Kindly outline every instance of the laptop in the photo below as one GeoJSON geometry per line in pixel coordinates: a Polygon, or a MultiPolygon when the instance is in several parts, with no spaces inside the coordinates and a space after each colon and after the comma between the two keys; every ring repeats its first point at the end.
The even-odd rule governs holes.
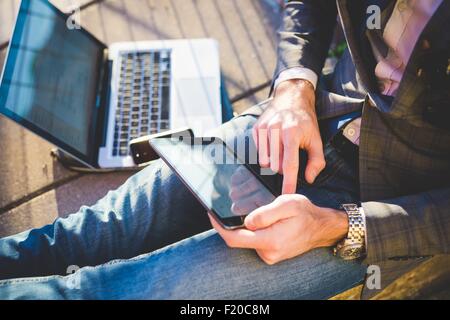
{"type": "Polygon", "coordinates": [[[0,113],[42,137],[87,166],[93,168],[119,168],[135,166],[128,147],[130,140],[143,136],[184,127],[190,127],[196,136],[201,136],[222,123],[222,112],[220,94],[220,73],[218,45],[214,39],[193,39],[114,43],[108,47],[84,29],[68,28],[67,22],[69,18],[46,0],[22,0],[1,77],[0,98],[0,113]]]}

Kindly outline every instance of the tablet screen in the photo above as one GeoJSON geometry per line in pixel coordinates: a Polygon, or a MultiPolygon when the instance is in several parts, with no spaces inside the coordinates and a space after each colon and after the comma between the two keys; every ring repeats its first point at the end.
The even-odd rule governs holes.
{"type": "Polygon", "coordinates": [[[177,174],[208,210],[215,212],[220,218],[225,219],[240,216],[245,216],[258,207],[272,202],[275,198],[271,191],[248,169],[220,139],[214,138],[187,138],[183,140],[172,138],[160,138],[151,140],[150,144],[161,157],[177,174]]]}

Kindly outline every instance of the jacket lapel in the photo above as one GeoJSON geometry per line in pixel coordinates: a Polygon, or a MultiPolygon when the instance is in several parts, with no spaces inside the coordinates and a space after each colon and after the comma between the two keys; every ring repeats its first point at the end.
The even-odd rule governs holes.
{"type": "Polygon", "coordinates": [[[371,82],[368,70],[361,53],[360,32],[360,21],[355,20],[356,15],[350,11],[350,3],[355,2],[351,9],[352,11],[361,10],[361,1],[343,0],[337,0],[337,6],[339,15],[350,54],[354,63],[362,85],[366,92],[372,91],[373,88],[371,82]]]}
{"type": "MultiPolygon", "coordinates": [[[[362,44],[364,40],[363,33],[365,28],[360,20],[355,19],[365,13],[365,9],[368,4],[366,1],[354,0],[337,0],[337,6],[345,37],[347,41],[349,51],[356,68],[360,83],[367,93],[369,103],[383,112],[388,113],[395,117],[407,118],[411,121],[417,120],[420,123],[423,112],[422,106],[413,103],[424,94],[425,87],[421,81],[417,81],[420,74],[420,60],[423,55],[422,43],[427,40],[436,44],[442,43],[442,30],[450,30],[450,1],[444,1],[430,20],[419,38],[408,62],[395,99],[387,99],[379,93],[378,88],[374,85],[373,70],[370,70],[370,66],[364,58],[364,53],[362,44]]],[[[384,2],[380,2],[380,6],[387,4],[384,2]]]]}
{"type": "MultiPolygon", "coordinates": [[[[381,11],[389,5],[389,1],[372,1],[350,0],[337,0],[337,6],[347,44],[358,75],[358,80],[367,93],[368,101],[372,107],[375,107],[384,112],[390,112],[392,99],[387,99],[379,93],[374,76],[374,63],[368,63],[369,56],[364,59],[364,42],[368,40],[365,37],[365,22],[367,18],[366,13],[367,6],[370,4],[375,4],[379,5],[381,11]],[[358,20],[357,17],[363,17],[358,20]]],[[[366,46],[370,46],[367,42],[366,46]]],[[[369,55],[373,58],[372,54],[369,55]]]]}
{"type": "MultiPolygon", "coordinates": [[[[443,1],[430,20],[423,31],[416,44],[409,60],[405,68],[404,74],[393,102],[393,108],[391,112],[394,117],[408,117],[412,122],[416,117],[419,122],[422,118],[424,105],[415,103],[425,92],[426,88],[426,83],[420,79],[423,75],[423,61],[427,50],[434,52],[425,59],[433,59],[433,54],[438,54],[444,52],[448,52],[449,38],[448,34],[442,34],[442,32],[447,32],[450,28],[450,1],[443,1]],[[429,45],[432,48],[425,48],[429,45]]],[[[450,57],[445,58],[450,59],[450,57]]]]}

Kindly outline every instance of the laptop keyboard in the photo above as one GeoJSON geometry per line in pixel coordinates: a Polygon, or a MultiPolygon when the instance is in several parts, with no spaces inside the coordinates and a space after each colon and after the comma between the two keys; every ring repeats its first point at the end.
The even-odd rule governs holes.
{"type": "Polygon", "coordinates": [[[126,156],[130,154],[129,147],[129,141],[139,137],[160,132],[169,129],[170,77],[171,72],[170,49],[165,50],[125,53],[122,54],[120,58],[121,67],[118,94],[118,101],[115,116],[115,122],[114,143],[112,152],[113,156],[126,156]]]}

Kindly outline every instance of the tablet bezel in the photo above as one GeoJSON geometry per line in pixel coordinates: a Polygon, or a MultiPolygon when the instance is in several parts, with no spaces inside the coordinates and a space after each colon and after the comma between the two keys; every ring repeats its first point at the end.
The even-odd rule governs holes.
{"type": "MultiPolygon", "coordinates": [[[[210,212],[217,222],[223,227],[230,230],[244,227],[244,222],[246,215],[224,218],[219,215],[214,208],[210,208],[201,198],[193,188],[189,184],[182,175],[169,160],[167,160],[161,152],[151,143],[155,140],[166,139],[173,139],[175,138],[162,137],[148,140],[152,148],[164,162],[172,169],[182,182],[208,212],[210,212]]],[[[222,144],[233,156],[235,160],[237,160],[239,165],[245,166],[264,187],[276,198],[276,193],[272,190],[250,166],[240,159],[236,153],[232,149],[227,146],[223,140],[217,137],[204,137],[200,138],[191,138],[191,144],[196,144],[207,145],[218,142],[222,144]]],[[[181,141],[182,137],[176,139],[181,141]]]]}

